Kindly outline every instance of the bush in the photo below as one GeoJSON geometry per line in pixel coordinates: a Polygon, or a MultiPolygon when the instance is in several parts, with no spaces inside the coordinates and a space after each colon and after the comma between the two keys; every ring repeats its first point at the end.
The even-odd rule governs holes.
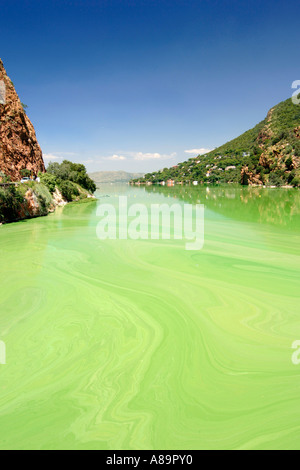
{"type": "Polygon", "coordinates": [[[285,162],[286,167],[288,170],[292,170],[293,168],[293,161],[291,157],[288,157],[285,162]]]}
{"type": "Polygon", "coordinates": [[[18,219],[18,213],[20,209],[23,198],[17,191],[14,185],[12,185],[7,188],[0,188],[0,222],[7,221],[12,221],[18,219]]]}
{"type": "Polygon", "coordinates": [[[291,182],[291,186],[292,185],[295,187],[299,187],[300,185],[300,179],[299,177],[295,177],[291,182]]]}
{"type": "Polygon", "coordinates": [[[50,192],[48,188],[45,184],[42,184],[36,183],[34,188],[34,192],[37,196],[39,200],[40,204],[43,209],[47,209],[51,206],[52,200],[52,198],[50,192]]]}
{"type": "Polygon", "coordinates": [[[276,186],[280,186],[284,184],[284,181],[281,174],[277,171],[275,172],[271,172],[269,176],[269,185],[276,186]]]}
{"type": "Polygon", "coordinates": [[[58,184],[59,189],[63,197],[66,201],[70,202],[72,201],[74,197],[79,196],[79,194],[80,194],[78,189],[74,183],[70,181],[65,181],[61,180],[58,184]]]}
{"type": "Polygon", "coordinates": [[[20,169],[20,173],[22,177],[30,177],[31,173],[30,170],[26,169],[22,169],[21,171],[20,169]]]}
{"type": "Polygon", "coordinates": [[[56,187],[57,181],[56,177],[52,174],[46,173],[39,173],[39,177],[41,182],[42,183],[47,187],[51,194],[54,192],[56,187]]]}
{"type": "Polygon", "coordinates": [[[294,179],[296,175],[296,174],[295,170],[292,170],[289,174],[287,178],[287,181],[290,185],[294,179]]]}
{"type": "Polygon", "coordinates": [[[6,183],[11,182],[11,180],[10,176],[6,176],[6,174],[0,171],[0,182],[2,183],[6,183]]]}
{"type": "Polygon", "coordinates": [[[94,182],[87,174],[85,166],[81,164],[77,164],[66,160],[65,160],[60,164],[56,162],[48,164],[47,173],[53,175],[57,180],[70,181],[78,184],[84,188],[92,193],[96,192],[96,186],[94,182]]]}

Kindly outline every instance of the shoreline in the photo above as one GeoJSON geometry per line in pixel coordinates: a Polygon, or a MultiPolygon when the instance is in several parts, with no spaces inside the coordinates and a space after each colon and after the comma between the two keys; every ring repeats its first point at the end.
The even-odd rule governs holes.
{"type": "Polygon", "coordinates": [[[129,182],[129,186],[159,186],[164,187],[187,186],[191,186],[198,187],[196,186],[207,187],[230,186],[234,185],[237,187],[246,188],[251,188],[276,189],[292,189],[299,190],[300,188],[296,186],[288,185],[283,185],[279,186],[271,185],[251,184],[245,185],[233,182],[227,183],[209,183],[197,182],[197,184],[193,184],[193,182],[174,182],[174,184],[169,184],[169,185],[165,182],[154,183],[150,182],[129,182]]]}
{"type": "Polygon", "coordinates": [[[0,226],[20,222],[24,220],[32,219],[40,217],[45,217],[52,213],[54,213],[58,207],[63,207],[70,204],[77,204],[95,201],[98,199],[93,194],[89,193],[82,188],[82,192],[85,196],[80,196],[72,201],[67,201],[62,195],[58,188],[56,187],[54,192],[51,194],[43,183],[37,183],[38,186],[30,187],[26,190],[26,187],[20,187],[21,190],[25,191],[22,202],[20,199],[21,197],[17,191],[14,192],[12,197],[7,205],[6,209],[14,211],[10,217],[3,218],[0,222],[0,226]],[[13,206],[18,206],[15,210],[13,206]]]}

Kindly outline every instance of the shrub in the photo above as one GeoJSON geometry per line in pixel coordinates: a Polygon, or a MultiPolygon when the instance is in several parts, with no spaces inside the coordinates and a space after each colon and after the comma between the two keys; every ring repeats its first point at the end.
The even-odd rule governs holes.
{"type": "Polygon", "coordinates": [[[74,183],[70,181],[65,181],[61,180],[58,184],[59,189],[64,199],[65,199],[69,202],[71,202],[72,201],[74,197],[79,196],[79,192],[78,189],[74,183]]]}
{"type": "Polygon", "coordinates": [[[30,177],[31,173],[30,170],[26,169],[21,169],[20,172],[21,176],[24,177],[30,177]]]}
{"type": "Polygon", "coordinates": [[[45,184],[39,183],[41,184],[36,183],[34,189],[34,193],[36,194],[43,209],[48,209],[50,206],[52,202],[52,198],[50,192],[48,188],[45,184]]]}
{"type": "Polygon", "coordinates": [[[284,181],[281,174],[277,171],[273,172],[271,172],[269,176],[269,185],[276,186],[280,186],[284,184],[284,181]]]}
{"type": "Polygon", "coordinates": [[[288,170],[292,170],[293,168],[293,161],[291,157],[288,157],[285,162],[286,167],[288,170]]]}
{"type": "Polygon", "coordinates": [[[54,192],[56,187],[57,181],[56,177],[52,174],[46,173],[39,173],[39,177],[41,182],[42,183],[47,187],[51,194],[52,193],[54,192]]]}
{"type": "Polygon", "coordinates": [[[60,164],[56,162],[48,164],[47,173],[55,176],[57,180],[71,181],[78,184],[87,190],[93,193],[96,191],[96,186],[94,182],[87,174],[86,169],[84,165],[70,162],[70,161],[65,160],[60,164]]]}
{"type": "Polygon", "coordinates": [[[295,174],[295,170],[292,170],[289,174],[287,178],[287,182],[290,184],[292,182],[296,175],[295,174]]]}
{"type": "Polygon", "coordinates": [[[12,221],[18,219],[18,213],[20,209],[23,198],[17,191],[14,185],[12,185],[7,188],[0,188],[0,222],[7,221],[12,221]]]}
{"type": "Polygon", "coordinates": [[[300,177],[295,177],[291,182],[291,184],[295,187],[299,187],[300,185],[300,177]]]}

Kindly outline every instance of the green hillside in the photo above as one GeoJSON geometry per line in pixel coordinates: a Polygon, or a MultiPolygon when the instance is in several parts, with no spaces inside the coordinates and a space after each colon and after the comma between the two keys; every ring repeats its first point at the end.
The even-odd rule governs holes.
{"type": "Polygon", "coordinates": [[[188,183],[195,181],[202,183],[240,183],[246,185],[261,185],[280,186],[285,185],[300,186],[300,106],[293,104],[292,99],[280,103],[269,111],[267,117],[253,128],[240,136],[207,154],[192,158],[171,168],[166,168],[160,171],[146,174],[144,178],[131,181],[144,183],[148,182],[158,183],[172,179],[176,182],[188,183]]]}

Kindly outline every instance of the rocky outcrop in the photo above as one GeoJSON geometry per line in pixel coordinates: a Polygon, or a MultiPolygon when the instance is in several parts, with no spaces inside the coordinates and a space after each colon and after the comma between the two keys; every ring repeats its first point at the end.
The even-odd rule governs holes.
{"type": "Polygon", "coordinates": [[[273,136],[273,133],[271,127],[272,118],[274,110],[274,108],[273,108],[271,109],[270,109],[267,115],[266,121],[266,125],[263,128],[259,133],[257,138],[257,142],[260,148],[262,148],[264,147],[264,143],[273,136]]]}
{"type": "Polygon", "coordinates": [[[60,191],[59,191],[57,187],[52,195],[54,206],[63,206],[67,204],[67,201],[64,200],[62,195],[60,191]]]}
{"type": "Polygon", "coordinates": [[[248,166],[246,166],[242,168],[241,173],[241,184],[244,185],[248,185],[250,186],[255,185],[253,186],[261,185],[263,184],[261,180],[259,175],[258,175],[254,172],[249,170],[248,166]]]}
{"type": "Polygon", "coordinates": [[[18,212],[18,220],[43,216],[47,216],[48,212],[47,208],[42,204],[37,195],[31,188],[25,193],[24,201],[20,204],[20,208],[18,212]]]}
{"type": "Polygon", "coordinates": [[[259,165],[260,165],[265,168],[270,168],[276,164],[278,168],[283,167],[284,167],[283,162],[286,157],[285,156],[285,146],[280,143],[274,145],[272,145],[265,148],[260,157],[259,161],[259,165]]]}
{"type": "Polygon", "coordinates": [[[295,137],[298,139],[300,139],[300,125],[298,128],[297,126],[294,130],[295,137]]]}
{"type": "MultiPolygon", "coordinates": [[[[50,193],[49,188],[42,183],[30,182],[31,183],[20,184],[12,184],[0,186],[0,226],[4,223],[15,222],[20,220],[44,216],[55,211],[57,207],[65,206],[68,202],[64,197],[58,187],[56,187],[54,192],[50,193]]],[[[73,202],[88,201],[86,200],[96,201],[96,198],[78,185],[80,195],[73,199],[73,202]]]]}
{"type": "Polygon", "coordinates": [[[2,100],[0,100],[0,171],[11,177],[12,181],[17,181],[22,177],[20,170],[27,169],[31,171],[32,176],[36,176],[39,171],[44,172],[45,168],[42,156],[42,152],[37,140],[34,128],[26,113],[13,85],[4,68],[3,63],[0,58],[0,76],[1,94],[2,100]]]}

